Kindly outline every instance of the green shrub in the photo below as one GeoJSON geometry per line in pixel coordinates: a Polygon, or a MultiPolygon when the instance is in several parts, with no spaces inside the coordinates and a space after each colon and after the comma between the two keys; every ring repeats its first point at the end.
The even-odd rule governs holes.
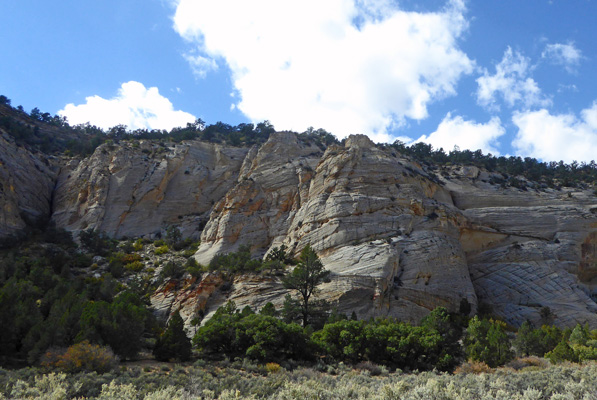
{"type": "Polygon", "coordinates": [[[163,245],[156,248],[155,248],[154,252],[156,255],[160,255],[168,253],[170,250],[168,246],[169,245],[163,245]]]}
{"type": "Polygon", "coordinates": [[[133,245],[134,252],[135,251],[141,251],[143,248],[143,240],[139,238],[140,239],[137,239],[133,245]]]}
{"type": "Polygon", "coordinates": [[[174,279],[178,279],[182,277],[185,273],[185,269],[177,262],[173,261],[168,261],[162,269],[159,276],[163,279],[171,278],[174,279]]]}
{"type": "Polygon", "coordinates": [[[260,311],[259,314],[274,317],[278,317],[279,313],[271,302],[267,302],[260,311]]]}
{"type": "Polygon", "coordinates": [[[562,339],[563,335],[562,331],[557,327],[544,325],[538,329],[534,329],[528,321],[525,321],[518,330],[515,340],[513,342],[513,346],[518,356],[535,356],[542,357],[547,353],[553,350],[562,339]]]}
{"type": "Polygon", "coordinates": [[[86,339],[93,342],[104,343],[110,346],[116,354],[123,358],[134,358],[141,349],[144,343],[142,339],[144,333],[148,331],[151,324],[151,314],[137,294],[129,291],[118,294],[111,304],[105,301],[90,301],[85,304],[80,322],[81,330],[77,336],[80,341],[86,339]]]}
{"type": "Polygon", "coordinates": [[[207,272],[207,268],[199,264],[198,264],[196,260],[192,258],[189,258],[185,264],[185,268],[188,273],[193,277],[199,280],[202,277],[203,273],[207,272]]]}
{"type": "Polygon", "coordinates": [[[110,238],[102,232],[95,231],[91,228],[86,230],[79,233],[79,238],[83,246],[89,251],[94,254],[102,256],[106,256],[116,249],[116,245],[115,241],[110,238]]]}
{"type": "Polygon", "coordinates": [[[272,362],[270,362],[265,365],[265,367],[267,372],[271,374],[274,374],[280,372],[281,368],[281,367],[278,363],[272,362]]]}
{"type": "Polygon", "coordinates": [[[366,324],[365,321],[354,321],[345,320],[325,325],[323,329],[314,333],[313,339],[320,349],[335,360],[340,361],[349,361],[355,363],[366,359],[367,352],[369,345],[366,335],[365,328],[366,324]]]}
{"type": "Polygon", "coordinates": [[[293,262],[293,259],[286,252],[287,248],[283,243],[280,247],[276,247],[271,250],[267,255],[266,257],[266,261],[275,260],[279,261],[285,264],[289,264],[293,262]]]}
{"type": "Polygon", "coordinates": [[[193,339],[194,344],[202,353],[232,357],[248,357],[259,361],[293,359],[310,359],[313,355],[313,345],[302,328],[296,324],[287,324],[273,317],[253,313],[250,309],[246,308],[241,313],[237,310],[233,302],[229,302],[226,306],[219,308],[211,319],[204,324],[197,332],[193,339]]]}
{"type": "Polygon", "coordinates": [[[129,253],[121,256],[120,260],[125,264],[133,263],[134,262],[139,261],[141,260],[141,256],[139,254],[133,253],[129,253]]]}
{"type": "Polygon", "coordinates": [[[505,331],[505,322],[489,319],[480,319],[476,316],[470,320],[467,330],[467,333],[464,341],[467,355],[471,360],[485,362],[491,367],[496,367],[504,364],[513,358],[513,354],[510,341],[505,331]]]}
{"type": "Polygon", "coordinates": [[[122,262],[116,261],[118,262],[110,262],[109,267],[109,271],[111,275],[115,278],[121,278],[124,274],[125,270],[124,266],[122,262]]]}
{"type": "Polygon", "coordinates": [[[573,349],[569,345],[567,340],[564,339],[551,351],[545,354],[545,357],[551,361],[554,364],[560,363],[566,361],[577,362],[578,358],[573,349]]]}
{"type": "Polygon", "coordinates": [[[126,253],[130,253],[134,251],[134,247],[132,242],[129,240],[125,240],[127,241],[121,242],[119,246],[122,251],[126,253]]]}
{"type": "Polygon", "coordinates": [[[185,249],[183,253],[182,254],[184,257],[189,258],[193,256],[197,251],[198,247],[199,246],[195,244],[191,244],[189,248],[185,249]]]}
{"type": "Polygon", "coordinates": [[[221,255],[216,255],[211,261],[209,265],[209,270],[214,271],[219,270],[223,270],[234,273],[255,272],[260,272],[262,265],[262,261],[257,259],[251,259],[250,246],[242,245],[237,252],[221,255]]]}
{"type": "Polygon", "coordinates": [[[183,247],[180,247],[183,240],[182,235],[179,230],[178,227],[174,226],[169,226],[166,230],[166,234],[165,241],[169,246],[176,250],[178,250],[183,247]]]}
{"type": "Polygon", "coordinates": [[[136,261],[129,263],[124,266],[125,269],[130,272],[139,272],[144,269],[145,265],[143,262],[139,261],[136,261]]]}
{"type": "Polygon", "coordinates": [[[344,319],[333,323],[326,324],[323,329],[313,334],[313,339],[324,354],[330,356],[335,360],[356,363],[368,361],[378,364],[404,369],[410,369],[427,370],[435,368],[439,370],[450,371],[460,362],[462,350],[457,342],[460,338],[459,329],[454,327],[449,315],[445,309],[441,308],[433,312],[428,319],[423,319],[423,326],[413,326],[409,324],[391,319],[379,319],[367,322],[344,319]]]}
{"type": "Polygon", "coordinates": [[[118,278],[122,277],[126,269],[127,270],[134,270],[135,266],[131,268],[126,265],[131,264],[136,262],[140,262],[141,256],[137,254],[126,254],[122,252],[112,254],[109,258],[109,266],[111,274],[115,277],[118,278]]]}

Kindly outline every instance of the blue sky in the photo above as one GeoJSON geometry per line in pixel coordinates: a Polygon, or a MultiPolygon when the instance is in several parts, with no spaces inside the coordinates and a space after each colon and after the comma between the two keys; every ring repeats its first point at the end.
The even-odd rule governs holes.
{"type": "Polygon", "coordinates": [[[43,111],[65,115],[72,124],[88,121],[103,128],[123,123],[134,129],[141,127],[167,129],[201,118],[208,123],[221,121],[232,124],[270,120],[278,130],[303,131],[310,126],[326,129],[341,138],[353,133],[365,133],[376,141],[424,141],[451,151],[454,145],[495,154],[530,156],[545,160],[586,161],[597,158],[597,3],[593,0],[429,0],[328,0],[324,1],[242,0],[120,0],[47,2],[39,0],[22,0],[0,4],[0,92],[29,111],[36,106],[43,111]]]}

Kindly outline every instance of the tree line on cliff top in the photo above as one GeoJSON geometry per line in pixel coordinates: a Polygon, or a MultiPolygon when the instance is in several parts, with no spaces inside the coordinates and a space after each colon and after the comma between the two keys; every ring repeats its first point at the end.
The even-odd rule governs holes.
{"type": "MultiPolygon", "coordinates": [[[[44,152],[86,156],[91,154],[100,145],[109,140],[116,143],[122,140],[142,139],[179,142],[185,140],[200,140],[237,146],[247,146],[263,144],[276,129],[268,120],[258,123],[242,123],[235,126],[220,122],[209,124],[200,119],[183,127],[176,127],[169,131],[144,129],[130,130],[124,125],[118,125],[105,130],[88,123],[70,126],[66,118],[41,111],[35,107],[29,114],[20,106],[13,108],[10,99],[0,94],[0,106],[12,111],[0,116],[0,127],[20,142],[29,144],[44,152]],[[57,141],[39,128],[45,124],[67,131],[73,135],[69,140],[57,141]]],[[[517,177],[523,177],[540,185],[536,188],[548,188],[575,187],[586,188],[597,180],[597,165],[595,161],[587,162],[540,161],[530,157],[508,156],[495,156],[481,151],[461,150],[457,147],[451,150],[435,149],[432,145],[420,142],[409,145],[397,140],[391,144],[379,144],[378,146],[409,156],[418,161],[434,166],[459,165],[474,165],[492,172],[499,172],[502,176],[493,178],[493,183],[526,190],[527,186],[517,177]]],[[[314,143],[323,150],[329,145],[342,143],[332,134],[324,129],[309,128],[304,132],[298,134],[301,140],[314,143]]]]}

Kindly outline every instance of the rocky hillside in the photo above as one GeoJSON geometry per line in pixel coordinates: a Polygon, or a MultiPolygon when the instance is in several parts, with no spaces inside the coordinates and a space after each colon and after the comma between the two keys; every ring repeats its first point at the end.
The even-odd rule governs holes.
{"type": "MultiPolygon", "coordinates": [[[[196,141],[180,142],[132,141],[102,145],[89,158],[52,158],[20,147],[6,135],[0,135],[0,237],[5,239],[22,232],[29,223],[48,220],[72,232],[92,228],[116,237],[156,237],[169,226],[179,226],[184,236],[202,239],[195,257],[199,263],[208,263],[214,255],[238,250],[241,245],[250,245],[254,255],[260,257],[283,243],[295,256],[308,243],[316,250],[326,268],[333,272],[331,281],[322,287],[321,296],[336,303],[340,312],[355,313],[361,318],[388,315],[415,322],[435,307],[444,306],[456,312],[465,298],[473,309],[483,307],[516,326],[528,319],[539,323],[548,306],[554,323],[568,326],[586,322],[597,329],[597,304],[592,300],[597,274],[597,199],[592,191],[568,188],[531,190],[494,185],[503,177],[471,166],[447,166],[421,165],[392,148],[374,145],[366,136],[351,136],[341,145],[331,145],[324,149],[291,133],[275,133],[264,145],[245,148],[196,141]]],[[[192,280],[166,285],[152,299],[161,311],[180,307],[187,321],[199,311],[207,315],[230,298],[240,307],[248,304],[259,308],[269,300],[280,306],[286,293],[276,276],[236,276],[228,292],[216,290],[222,282],[208,274],[199,283],[192,280]]]]}

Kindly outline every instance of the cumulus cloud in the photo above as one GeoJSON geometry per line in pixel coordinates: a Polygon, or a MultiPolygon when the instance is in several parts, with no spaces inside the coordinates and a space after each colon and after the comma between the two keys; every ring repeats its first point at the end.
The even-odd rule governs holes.
{"type": "Polygon", "coordinates": [[[566,44],[557,43],[553,44],[548,44],[542,54],[542,58],[546,59],[557,65],[563,66],[569,73],[575,72],[582,59],[582,52],[573,45],[575,44],[571,42],[566,44]]]}
{"type": "Polygon", "coordinates": [[[447,152],[451,151],[456,145],[461,149],[468,149],[474,151],[481,149],[484,153],[500,154],[497,148],[499,144],[497,140],[500,136],[504,135],[505,131],[498,117],[493,117],[489,122],[484,124],[465,120],[460,116],[453,116],[449,112],[439,125],[436,131],[427,136],[423,135],[415,141],[428,143],[437,149],[442,148],[447,152]]]}
{"type": "Polygon", "coordinates": [[[545,161],[557,161],[562,160],[566,162],[576,161],[590,161],[596,159],[597,149],[597,101],[591,107],[581,111],[580,116],[569,114],[552,115],[545,109],[527,112],[518,112],[514,114],[513,121],[518,129],[517,136],[512,143],[517,153],[523,156],[529,156],[541,159],[545,161]]]}
{"type": "Polygon", "coordinates": [[[221,0],[216,2],[189,0],[177,0],[173,27],[183,37],[195,45],[201,57],[201,63],[212,66],[207,60],[225,64],[230,70],[238,101],[234,106],[254,121],[268,119],[279,129],[303,130],[310,126],[322,127],[341,137],[351,133],[367,133],[376,138],[388,138],[387,132],[403,125],[407,119],[421,120],[427,117],[429,103],[455,94],[458,78],[473,71],[474,63],[458,46],[458,39],[467,28],[463,0],[452,0],[440,11],[423,13],[400,10],[392,0],[308,0],[298,1],[262,0],[221,0]]]}
{"type": "Polygon", "coordinates": [[[130,81],[122,84],[116,96],[110,99],[105,99],[97,95],[86,97],[86,103],[78,105],[69,104],[57,114],[67,117],[70,124],[80,124],[89,122],[94,125],[106,129],[120,124],[127,125],[129,129],[164,129],[168,130],[174,127],[184,126],[189,122],[193,122],[196,118],[191,114],[181,111],[174,110],[172,103],[165,97],[161,95],[156,87],[147,88],[140,82],[130,81]]]}
{"type": "Polygon", "coordinates": [[[482,76],[477,79],[478,86],[477,95],[477,99],[479,104],[490,109],[499,109],[498,100],[500,97],[508,107],[521,106],[528,108],[535,106],[546,106],[550,104],[550,100],[543,95],[536,81],[530,75],[533,69],[528,58],[508,47],[500,63],[496,65],[496,70],[494,75],[490,74],[486,69],[482,76]]]}

